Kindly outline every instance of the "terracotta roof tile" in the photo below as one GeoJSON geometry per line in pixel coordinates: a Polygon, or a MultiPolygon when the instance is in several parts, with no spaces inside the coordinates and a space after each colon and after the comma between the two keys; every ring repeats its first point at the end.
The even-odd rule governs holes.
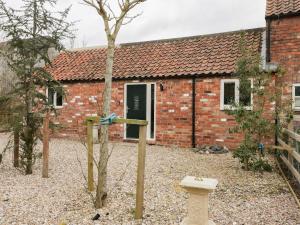
{"type": "Polygon", "coordinates": [[[300,11],[300,0],[267,0],[267,6],[266,13],[266,17],[284,15],[294,13],[299,13],[300,11]]]}
{"type": "MultiPolygon", "coordinates": [[[[239,58],[239,45],[241,37],[241,31],[232,32],[217,34],[174,39],[125,44],[119,45],[116,49],[113,76],[116,79],[163,77],[198,75],[208,75],[229,74],[234,72],[237,59],[239,58]]],[[[103,79],[105,70],[106,48],[99,48],[97,49],[92,49],[64,52],[60,54],[53,60],[52,67],[48,69],[55,79],[62,81],[91,80],[96,80],[103,79]]],[[[245,30],[245,37],[248,47],[255,51],[260,52],[261,40],[263,29],[259,29],[245,30]]]]}

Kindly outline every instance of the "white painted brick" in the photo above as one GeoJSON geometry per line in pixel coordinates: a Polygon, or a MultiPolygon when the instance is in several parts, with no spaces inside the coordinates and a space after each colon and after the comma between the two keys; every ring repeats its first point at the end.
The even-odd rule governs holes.
{"type": "Polygon", "coordinates": [[[224,140],[222,139],[216,139],[216,142],[224,142],[224,140]]]}
{"type": "Polygon", "coordinates": [[[98,115],[96,114],[91,114],[91,116],[96,117],[98,115]]]}
{"type": "Polygon", "coordinates": [[[166,102],[167,105],[173,105],[173,103],[171,102],[166,102]]]}
{"type": "Polygon", "coordinates": [[[185,97],[189,97],[189,93],[186,93],[182,95],[185,97]]]}
{"type": "Polygon", "coordinates": [[[81,114],[80,113],[76,113],[75,116],[81,116],[81,114]]]}
{"type": "Polygon", "coordinates": [[[65,103],[62,104],[65,106],[67,106],[69,104],[65,102],[65,103]]]}
{"type": "Polygon", "coordinates": [[[222,122],[227,122],[227,119],[226,118],[222,118],[221,121],[222,122]]]}
{"type": "Polygon", "coordinates": [[[211,96],[216,96],[216,94],[214,93],[209,93],[206,95],[211,96]]]}
{"type": "Polygon", "coordinates": [[[187,111],[189,108],[185,106],[183,107],[181,107],[181,111],[187,111]]]}
{"type": "Polygon", "coordinates": [[[167,111],[170,113],[174,113],[176,111],[173,109],[167,111]]]}
{"type": "Polygon", "coordinates": [[[204,82],[209,83],[213,82],[213,80],[211,79],[205,79],[204,82]]]}
{"type": "Polygon", "coordinates": [[[70,120],[67,120],[68,123],[72,123],[74,121],[70,120]]]}
{"type": "Polygon", "coordinates": [[[84,105],[84,103],[82,102],[78,102],[78,105],[84,105]]]}
{"type": "Polygon", "coordinates": [[[200,99],[200,102],[208,102],[208,99],[200,99]]]}
{"type": "Polygon", "coordinates": [[[59,125],[60,123],[56,121],[57,122],[54,122],[55,125],[59,125]]]}

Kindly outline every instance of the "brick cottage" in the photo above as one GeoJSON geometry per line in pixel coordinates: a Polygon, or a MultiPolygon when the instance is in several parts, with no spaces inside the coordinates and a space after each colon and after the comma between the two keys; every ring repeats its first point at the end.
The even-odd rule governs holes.
{"type": "MultiPolygon", "coordinates": [[[[225,33],[136,43],[121,44],[117,47],[114,66],[111,110],[121,117],[139,119],[145,119],[149,121],[147,137],[149,143],[164,145],[174,145],[182,147],[193,147],[204,144],[216,144],[234,147],[241,139],[241,135],[229,134],[228,129],[235,124],[234,120],[223,111],[231,99],[239,100],[238,80],[233,79],[232,75],[235,71],[236,63],[240,56],[239,47],[241,36],[241,31],[225,33]]],[[[101,110],[104,79],[106,52],[105,47],[74,50],[63,52],[53,60],[53,65],[50,71],[55,78],[62,83],[66,91],[66,96],[64,100],[59,93],[48,93],[50,100],[58,110],[59,115],[55,120],[57,124],[62,124],[64,128],[60,131],[60,136],[76,136],[84,131],[84,120],[86,116],[100,115],[101,110]]],[[[300,110],[300,0],[288,1],[268,0],[266,14],[267,27],[243,31],[247,47],[260,53],[266,60],[266,64],[271,63],[281,64],[287,71],[285,97],[294,96],[294,110],[300,110]]],[[[136,139],[138,135],[136,127],[132,126],[112,125],[110,135],[113,140],[131,140],[136,139]]]]}

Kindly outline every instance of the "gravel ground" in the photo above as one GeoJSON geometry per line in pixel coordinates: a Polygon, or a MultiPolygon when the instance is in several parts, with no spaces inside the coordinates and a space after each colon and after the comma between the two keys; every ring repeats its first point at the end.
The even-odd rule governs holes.
{"type": "MultiPolygon", "coordinates": [[[[114,144],[114,150],[109,163],[109,177],[108,184],[110,188],[107,207],[98,211],[93,208],[91,197],[85,190],[85,180],[81,170],[86,171],[86,157],[85,148],[78,142],[63,140],[52,140],[50,146],[50,179],[41,179],[41,160],[38,160],[35,166],[33,175],[27,176],[22,175],[19,171],[11,167],[11,155],[7,154],[3,163],[0,167],[0,224],[6,225],[21,224],[36,225],[49,224],[58,225],[63,222],[74,225],[105,224],[117,225],[122,224],[137,224],[133,219],[135,199],[136,160],[137,156],[136,145],[122,143],[114,144]],[[101,213],[100,221],[94,222],[90,219],[97,213],[101,213]]],[[[218,188],[210,197],[210,216],[218,225],[233,224],[247,224],[251,225],[264,224],[276,225],[293,224],[300,224],[300,214],[293,198],[283,180],[276,171],[272,173],[256,174],[252,172],[246,172],[241,170],[237,161],[232,158],[231,154],[219,155],[204,155],[196,154],[188,150],[166,148],[155,146],[147,146],[145,193],[145,217],[143,224],[151,225],[156,224],[168,225],[179,224],[186,214],[187,194],[179,187],[179,183],[184,176],[189,175],[203,177],[215,178],[219,180],[218,188]]],[[[7,139],[7,135],[0,135],[0,147],[3,147],[7,139]]]]}

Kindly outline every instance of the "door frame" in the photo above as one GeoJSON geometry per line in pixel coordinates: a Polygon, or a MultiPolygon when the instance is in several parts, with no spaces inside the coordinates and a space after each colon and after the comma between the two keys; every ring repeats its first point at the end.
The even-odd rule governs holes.
{"type": "MultiPolygon", "coordinates": [[[[127,86],[134,85],[146,85],[146,120],[148,121],[147,130],[147,140],[151,141],[155,141],[156,139],[156,83],[154,82],[133,82],[131,83],[125,83],[124,86],[124,118],[127,119],[127,86]],[[150,138],[151,128],[151,109],[151,85],[154,85],[154,137],[152,138],[150,138]]],[[[124,124],[124,135],[123,139],[126,140],[136,140],[138,139],[128,138],[127,137],[127,124],[124,124]]]]}

